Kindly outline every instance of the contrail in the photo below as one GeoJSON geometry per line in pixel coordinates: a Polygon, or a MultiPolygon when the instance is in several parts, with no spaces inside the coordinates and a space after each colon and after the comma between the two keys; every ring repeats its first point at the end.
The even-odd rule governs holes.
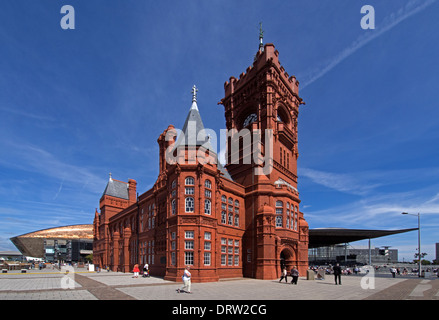
{"type": "Polygon", "coordinates": [[[65,179],[63,179],[58,190],[58,191],[53,199],[54,200],[56,200],[62,189],[63,185],[65,179]]]}
{"type": "Polygon", "coordinates": [[[359,37],[348,47],[327,63],[326,66],[316,71],[311,72],[311,75],[305,81],[301,82],[300,87],[302,89],[314,82],[331,70],[341,62],[362,47],[368,43],[394,27],[406,19],[420,12],[437,1],[435,0],[429,0],[423,1],[415,0],[411,0],[404,7],[384,18],[380,26],[372,31],[363,34],[359,37]]]}

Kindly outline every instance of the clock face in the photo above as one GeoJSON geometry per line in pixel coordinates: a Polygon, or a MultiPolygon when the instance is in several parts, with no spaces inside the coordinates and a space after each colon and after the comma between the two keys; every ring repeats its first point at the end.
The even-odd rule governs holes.
{"type": "Polygon", "coordinates": [[[251,113],[253,114],[248,115],[244,121],[243,126],[244,127],[248,126],[249,124],[254,122],[257,121],[257,115],[255,113],[251,113]]]}

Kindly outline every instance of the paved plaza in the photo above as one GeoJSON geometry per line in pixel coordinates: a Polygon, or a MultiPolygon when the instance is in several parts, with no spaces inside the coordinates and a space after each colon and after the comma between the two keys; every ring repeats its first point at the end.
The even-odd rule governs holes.
{"type": "Polygon", "coordinates": [[[393,278],[389,276],[377,275],[373,277],[362,275],[356,275],[342,276],[342,285],[335,285],[333,276],[328,275],[322,280],[308,280],[300,277],[297,285],[276,280],[259,280],[246,278],[232,279],[226,279],[216,282],[192,284],[192,294],[175,292],[183,284],[164,280],[156,277],[144,278],[134,278],[130,273],[100,272],[89,272],[84,269],[71,269],[69,273],[52,270],[31,270],[26,273],[15,271],[0,274],[0,300],[171,300],[183,301],[188,300],[224,300],[228,301],[251,300],[259,301],[268,300],[439,300],[439,279],[435,277],[428,278],[408,277],[399,277],[393,278]]]}

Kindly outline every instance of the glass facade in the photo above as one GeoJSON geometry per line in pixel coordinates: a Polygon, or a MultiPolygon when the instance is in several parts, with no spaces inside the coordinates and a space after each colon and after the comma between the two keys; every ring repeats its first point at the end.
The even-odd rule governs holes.
{"type": "Polygon", "coordinates": [[[70,240],[62,239],[45,239],[44,242],[44,257],[45,261],[50,262],[56,262],[60,261],[67,262],[81,262],[85,261],[86,256],[92,253],[93,247],[93,241],[91,240],[74,239],[70,240]]]}

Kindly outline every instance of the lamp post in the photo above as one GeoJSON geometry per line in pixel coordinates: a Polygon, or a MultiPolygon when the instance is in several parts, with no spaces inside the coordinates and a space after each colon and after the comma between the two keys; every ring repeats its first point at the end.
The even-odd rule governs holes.
{"type": "Polygon", "coordinates": [[[422,267],[421,261],[422,257],[421,252],[421,238],[420,231],[421,233],[420,224],[420,213],[416,214],[411,214],[406,212],[402,212],[403,215],[410,215],[417,216],[418,218],[418,265],[419,263],[418,272],[418,276],[421,277],[421,265],[422,267]]]}

